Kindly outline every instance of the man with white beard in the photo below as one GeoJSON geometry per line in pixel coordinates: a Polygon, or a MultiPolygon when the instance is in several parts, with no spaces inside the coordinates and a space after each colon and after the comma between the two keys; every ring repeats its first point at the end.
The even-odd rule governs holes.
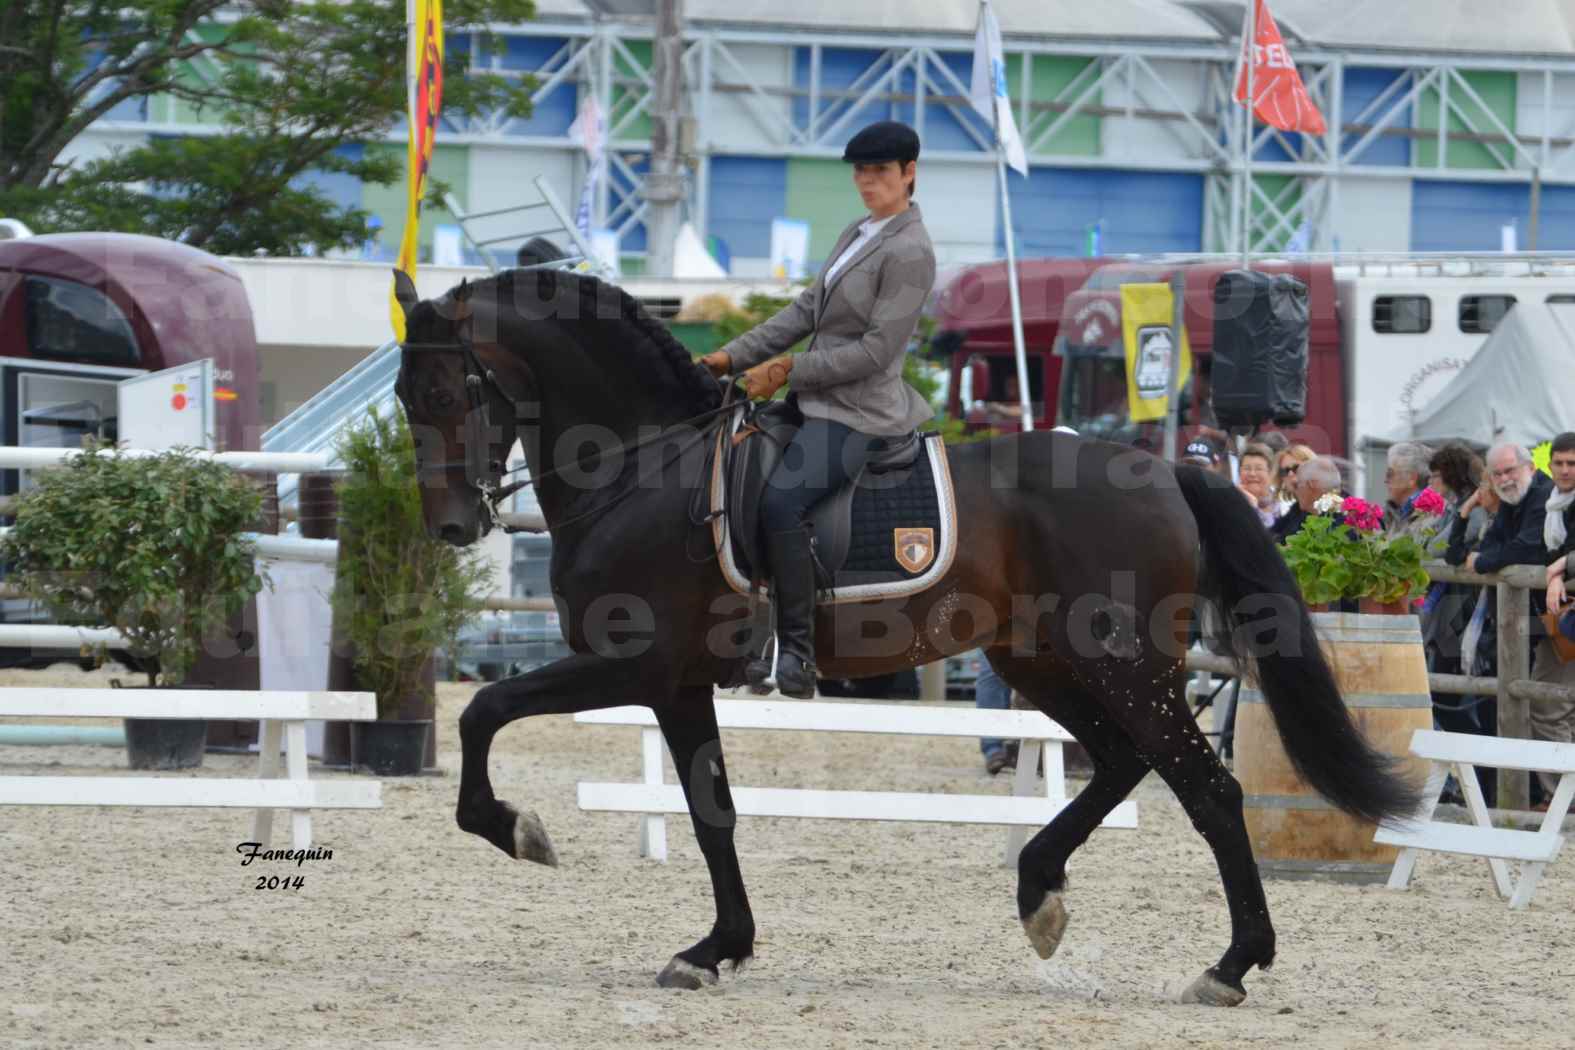
{"type": "Polygon", "coordinates": [[[1484,534],[1479,550],[1468,557],[1465,566],[1468,570],[1486,574],[1497,572],[1506,565],[1517,564],[1545,565],[1544,531],[1547,501],[1553,489],[1551,478],[1535,469],[1529,452],[1522,446],[1515,444],[1501,444],[1493,447],[1488,454],[1487,466],[1494,489],[1501,501],[1500,509],[1484,534]]]}
{"type": "MultiPolygon", "coordinates": [[[[1487,466],[1494,488],[1501,500],[1500,509],[1484,535],[1480,549],[1466,560],[1466,569],[1490,574],[1512,564],[1546,565],[1550,561],[1545,539],[1547,504],[1555,489],[1552,479],[1535,469],[1528,451],[1518,444],[1499,444],[1488,453],[1487,466]]],[[[1565,701],[1546,703],[1534,700],[1531,704],[1532,738],[1570,740],[1568,727],[1575,714],[1575,704],[1565,701]]],[[[1575,685],[1575,663],[1559,664],[1547,636],[1538,637],[1533,659],[1533,679],[1563,685],[1575,685]]],[[[1541,635],[1540,615],[1545,606],[1545,593],[1537,589],[1531,592],[1532,635],[1541,635]]],[[[1541,782],[1546,795],[1551,795],[1557,783],[1541,782]]]]}

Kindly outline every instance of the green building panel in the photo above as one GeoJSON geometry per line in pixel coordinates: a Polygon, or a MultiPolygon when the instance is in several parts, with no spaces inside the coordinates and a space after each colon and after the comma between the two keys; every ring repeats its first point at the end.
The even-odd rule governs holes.
{"type": "MultiPolygon", "coordinates": [[[[1283,251],[1301,223],[1297,221],[1287,230],[1283,224],[1275,223],[1269,208],[1262,198],[1254,193],[1252,212],[1255,250],[1283,251]]],[[[1276,203],[1279,213],[1288,213],[1298,206],[1303,194],[1302,184],[1295,176],[1254,174],[1253,179],[1259,193],[1276,203]]]]}
{"type": "MultiPolygon", "coordinates": [[[[623,44],[640,65],[633,65],[621,51],[615,51],[613,86],[607,127],[614,128],[637,104],[639,99],[647,92],[641,77],[648,75],[653,63],[652,46],[650,41],[624,39],[623,44]]],[[[642,112],[621,127],[613,137],[620,140],[649,140],[652,128],[649,112],[642,112]]]]}
{"type": "MultiPolygon", "coordinates": [[[[1503,170],[1505,165],[1493,156],[1495,151],[1509,166],[1514,167],[1514,150],[1508,143],[1490,146],[1453,137],[1457,133],[1471,132],[1462,113],[1480,134],[1497,134],[1498,130],[1487,113],[1491,113],[1510,132],[1516,131],[1518,75],[1514,72],[1470,71],[1461,75],[1486,106],[1487,112],[1455,82],[1450,85],[1450,100],[1445,159],[1445,168],[1503,170]]],[[[1440,93],[1431,89],[1421,94],[1417,106],[1417,128],[1435,131],[1439,129],[1440,93]]],[[[1422,137],[1418,142],[1415,157],[1417,166],[1434,168],[1438,163],[1438,141],[1436,135],[1422,137]]]]}
{"type": "MultiPolygon", "coordinates": [[[[190,100],[168,94],[159,94],[149,98],[149,117],[152,122],[191,125],[218,125],[223,123],[223,109],[214,103],[201,109],[190,100]]],[[[195,89],[211,87],[220,75],[219,60],[206,54],[191,60],[174,64],[174,81],[182,85],[195,89]]],[[[226,31],[223,27],[199,23],[188,32],[208,43],[220,40],[226,31]]],[[[237,45],[237,51],[250,45],[237,45]]]]}
{"type": "MultiPolygon", "coordinates": [[[[387,187],[364,182],[362,189],[362,207],[382,219],[380,243],[397,254],[403,234],[407,203],[406,175],[387,187]]],[[[469,151],[467,147],[438,145],[434,148],[430,172],[431,177],[443,181],[463,208],[467,206],[469,179],[469,151]]],[[[445,208],[432,204],[429,200],[423,202],[420,215],[418,260],[430,260],[434,227],[440,225],[457,225],[457,219],[445,208]]],[[[373,144],[366,147],[367,154],[396,153],[403,170],[406,147],[387,144],[373,144]]]]}
{"type": "Polygon", "coordinates": [[[852,182],[852,166],[837,159],[805,158],[788,158],[787,165],[786,217],[807,221],[810,226],[809,264],[816,267],[828,257],[844,227],[865,214],[862,202],[852,182]]]}
{"type": "MultiPolygon", "coordinates": [[[[1054,103],[1065,89],[1089,66],[1099,59],[1037,55],[1032,57],[1030,105],[1054,103]]],[[[1096,156],[1101,153],[1101,119],[1096,116],[1078,115],[1070,120],[1048,141],[1037,146],[1030,140],[1028,128],[1020,128],[1030,155],[1045,154],[1096,156]]],[[[1007,85],[1016,113],[1022,88],[1022,54],[1008,54],[1007,59],[1007,85]]],[[[1030,109],[1030,122],[1046,129],[1060,112],[1030,109]]],[[[1100,92],[1096,91],[1085,104],[1098,106],[1100,100],[1100,92]]],[[[1076,101],[1075,94],[1061,101],[1066,104],[1076,101]]]]}

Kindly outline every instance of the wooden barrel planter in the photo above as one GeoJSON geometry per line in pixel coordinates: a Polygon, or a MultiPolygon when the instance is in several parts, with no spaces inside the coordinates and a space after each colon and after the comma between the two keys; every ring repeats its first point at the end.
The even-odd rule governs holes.
{"type": "MultiPolygon", "coordinates": [[[[1243,788],[1246,825],[1261,874],[1267,878],[1314,878],[1356,883],[1382,883],[1388,878],[1398,850],[1372,843],[1377,826],[1342,813],[1313,791],[1293,770],[1262,694],[1247,684],[1241,689],[1236,716],[1235,773],[1243,788]]],[[[1432,709],[1420,624],[1416,616],[1315,613],[1311,616],[1354,722],[1377,750],[1405,758],[1415,729],[1432,729],[1432,709]]],[[[1408,758],[1401,769],[1418,783],[1425,777],[1426,763],[1408,758]]]]}

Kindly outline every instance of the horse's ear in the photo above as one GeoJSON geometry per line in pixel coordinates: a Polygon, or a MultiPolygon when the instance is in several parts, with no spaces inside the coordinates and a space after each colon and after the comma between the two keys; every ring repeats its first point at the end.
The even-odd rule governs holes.
{"type": "Polygon", "coordinates": [[[472,310],[469,304],[476,286],[472,284],[466,279],[462,278],[461,283],[452,289],[438,304],[439,315],[450,321],[456,323],[462,322],[471,316],[472,310]]]}
{"type": "Polygon", "coordinates": [[[408,274],[402,270],[395,268],[394,273],[394,290],[395,298],[403,310],[407,323],[411,312],[419,300],[418,294],[412,280],[408,274]]]}

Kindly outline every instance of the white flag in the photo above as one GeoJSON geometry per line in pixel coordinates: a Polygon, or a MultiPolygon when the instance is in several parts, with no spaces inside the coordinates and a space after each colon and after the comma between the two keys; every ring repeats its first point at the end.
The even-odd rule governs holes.
{"type": "Polygon", "coordinates": [[[591,208],[596,189],[605,169],[606,120],[594,95],[587,94],[582,101],[579,114],[568,130],[569,137],[580,141],[587,154],[588,168],[576,217],[576,224],[582,236],[589,238],[591,234],[591,208]]]}
{"type": "Polygon", "coordinates": [[[1015,171],[1026,177],[1029,172],[1026,153],[1013,117],[1006,81],[1006,70],[1001,36],[998,23],[988,0],[981,0],[973,63],[970,99],[975,109],[996,127],[999,143],[1004,151],[1007,162],[1015,171]]]}

